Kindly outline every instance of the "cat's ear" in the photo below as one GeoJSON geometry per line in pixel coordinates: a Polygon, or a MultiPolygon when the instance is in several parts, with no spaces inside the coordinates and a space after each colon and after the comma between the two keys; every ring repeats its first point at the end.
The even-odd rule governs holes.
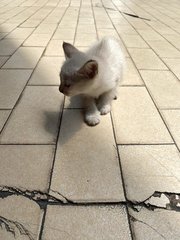
{"type": "Polygon", "coordinates": [[[79,50],[69,43],[63,42],[63,46],[62,44],[64,52],[66,59],[71,58],[74,54],[78,52],[79,50]]]}
{"type": "Polygon", "coordinates": [[[98,63],[94,60],[90,60],[88,61],[78,70],[78,74],[82,75],[86,78],[91,79],[95,77],[97,75],[98,71],[98,63]]]}

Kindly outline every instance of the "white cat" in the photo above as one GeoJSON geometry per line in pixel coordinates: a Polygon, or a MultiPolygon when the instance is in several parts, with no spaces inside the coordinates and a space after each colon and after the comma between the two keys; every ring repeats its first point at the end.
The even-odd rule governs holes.
{"type": "Polygon", "coordinates": [[[59,89],[64,95],[68,96],[72,96],[76,95],[83,94],[86,100],[85,115],[85,121],[88,125],[93,126],[97,125],[100,121],[100,114],[104,115],[110,112],[111,108],[111,102],[116,96],[116,89],[119,81],[122,75],[123,58],[123,54],[119,44],[117,40],[110,37],[106,37],[96,43],[88,50],[84,53],[80,51],[72,45],[68,43],[63,42],[63,47],[66,59],[61,69],[60,76],[61,83],[59,89]]]}

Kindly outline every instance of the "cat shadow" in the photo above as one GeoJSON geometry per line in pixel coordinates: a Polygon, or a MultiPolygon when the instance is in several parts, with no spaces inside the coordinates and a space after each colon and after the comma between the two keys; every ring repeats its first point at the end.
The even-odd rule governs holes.
{"type": "Polygon", "coordinates": [[[45,114],[45,122],[44,126],[46,131],[50,133],[50,134],[54,136],[54,141],[56,141],[58,134],[59,131],[59,135],[58,144],[62,145],[68,142],[68,140],[72,138],[81,128],[84,123],[83,112],[83,110],[81,109],[70,109],[66,108],[62,111],[64,112],[53,112],[47,111],[43,114],[45,114]]]}
{"type": "Polygon", "coordinates": [[[83,109],[84,107],[83,99],[84,99],[82,95],[78,95],[76,96],[70,97],[66,97],[65,102],[65,108],[68,109],[83,109]]]}
{"type": "Polygon", "coordinates": [[[44,123],[44,127],[47,132],[55,138],[54,140],[55,142],[56,137],[55,136],[56,136],[58,132],[58,128],[61,114],[61,112],[51,111],[44,111],[44,119],[45,119],[44,123]]]}

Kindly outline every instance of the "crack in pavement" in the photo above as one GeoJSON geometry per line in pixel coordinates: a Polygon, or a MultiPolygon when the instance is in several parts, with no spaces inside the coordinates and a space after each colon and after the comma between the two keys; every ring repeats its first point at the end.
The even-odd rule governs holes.
{"type": "MultiPolygon", "coordinates": [[[[23,190],[19,188],[15,187],[4,186],[0,186],[0,198],[4,199],[10,196],[17,195],[25,197],[33,201],[38,204],[41,209],[45,209],[48,205],[69,205],[73,206],[73,205],[77,206],[108,205],[119,205],[128,207],[137,212],[140,212],[143,207],[151,211],[158,209],[171,210],[180,212],[180,193],[168,192],[161,192],[155,191],[153,194],[143,201],[133,201],[129,200],[116,202],[78,202],[70,200],[59,192],[51,189],[52,192],[59,195],[62,198],[60,199],[49,194],[41,191],[35,190],[26,190],[28,189],[23,190]],[[163,200],[163,204],[161,203],[161,199],[163,196],[167,197],[163,200]],[[160,200],[160,204],[159,204],[157,200],[160,200]]],[[[30,240],[34,240],[32,233],[25,228],[22,224],[16,221],[10,220],[0,215],[0,227],[6,229],[6,231],[12,233],[15,237],[17,229],[21,235],[26,235],[30,240]]],[[[164,239],[166,239],[164,236],[151,226],[146,223],[142,221],[137,219],[130,215],[130,219],[134,222],[137,221],[146,225],[152,229],[164,239]]]]}
{"type": "Polygon", "coordinates": [[[71,200],[67,198],[61,193],[57,191],[51,189],[52,192],[58,194],[62,199],[63,197],[63,203],[73,203],[71,204],[75,203],[71,200]]]}
{"type": "Polygon", "coordinates": [[[165,236],[163,235],[158,231],[156,230],[158,229],[156,229],[147,223],[142,221],[143,220],[140,220],[129,214],[130,220],[133,222],[138,222],[143,224],[147,226],[153,230],[154,231],[160,236],[164,239],[166,240],[165,236]]]}
{"type": "Polygon", "coordinates": [[[117,13],[117,11],[121,13],[132,17],[137,18],[148,21],[151,21],[151,19],[146,18],[139,16],[138,15],[125,12],[121,11],[118,9],[113,8],[109,7],[105,7],[104,4],[97,4],[99,3],[95,4],[95,6],[94,7],[107,9],[108,10],[116,11],[117,13]]]}
{"type": "Polygon", "coordinates": [[[167,192],[163,192],[155,191],[153,194],[146,199],[140,202],[137,201],[137,202],[129,200],[127,202],[127,206],[131,207],[134,210],[138,212],[140,211],[141,207],[144,207],[149,210],[160,209],[169,210],[173,210],[179,212],[180,212],[180,193],[167,192]],[[161,199],[164,195],[165,196],[169,202],[164,203],[161,203],[161,199]],[[159,204],[158,202],[159,200],[159,204]]]}
{"type": "Polygon", "coordinates": [[[31,240],[35,240],[33,236],[32,236],[33,234],[20,223],[16,221],[13,221],[4,217],[0,216],[0,225],[1,229],[5,228],[7,232],[10,232],[14,237],[15,239],[16,237],[16,230],[18,230],[18,231],[21,235],[25,235],[26,236],[31,240]]]}
{"type": "Polygon", "coordinates": [[[15,187],[4,186],[0,186],[0,198],[5,198],[12,195],[22,196],[27,198],[37,203],[41,209],[44,209],[45,205],[47,204],[49,200],[55,202],[62,203],[64,203],[69,202],[65,199],[67,201],[63,201],[62,199],[59,199],[47,193],[37,190],[23,190],[19,188],[15,187]]]}
{"type": "Polygon", "coordinates": [[[51,191],[57,194],[62,198],[60,199],[50,194],[41,191],[35,190],[23,190],[19,188],[15,187],[4,186],[0,186],[0,198],[5,198],[12,195],[19,195],[27,198],[37,203],[42,210],[46,205],[57,204],[81,205],[90,205],[111,204],[120,204],[125,205],[131,208],[136,211],[140,211],[138,210],[142,207],[144,207],[150,210],[159,209],[172,210],[176,211],[180,211],[180,193],[168,192],[162,192],[156,191],[150,196],[146,199],[142,201],[132,201],[128,199],[126,201],[112,202],[77,202],[69,199],[59,192],[51,189],[51,191]],[[153,204],[154,200],[156,200],[155,203],[159,200],[161,201],[161,196],[166,196],[168,202],[167,203],[159,204],[153,204]]]}

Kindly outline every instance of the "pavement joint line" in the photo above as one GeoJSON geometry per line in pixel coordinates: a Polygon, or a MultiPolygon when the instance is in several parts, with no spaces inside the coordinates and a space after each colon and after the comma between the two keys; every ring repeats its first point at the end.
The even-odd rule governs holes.
{"type": "Polygon", "coordinates": [[[168,143],[162,142],[164,143],[119,143],[116,145],[121,146],[145,146],[143,145],[147,146],[145,145],[152,146],[161,145],[159,146],[164,145],[176,145],[173,143],[168,143]]]}
{"type": "Polygon", "coordinates": [[[164,111],[165,110],[169,111],[167,110],[180,110],[180,108],[161,108],[159,109],[164,111]]]}
{"type": "MultiPolygon", "coordinates": [[[[160,113],[158,108],[157,107],[157,106],[153,100],[152,97],[147,89],[147,88],[143,79],[142,80],[143,82],[149,95],[150,95],[150,97],[154,104],[158,112],[170,135],[172,137],[172,135],[163,118],[162,117],[161,113],[160,113]]],[[[133,228],[132,224],[130,220],[130,214],[127,206],[126,209],[128,218],[128,222],[131,235],[131,238],[134,240],[135,237],[133,232],[133,228]]],[[[125,44],[120,35],[117,31],[117,29],[116,29],[114,24],[106,9],[105,10],[115,30],[122,42],[128,53],[129,53],[129,52],[125,44]]],[[[122,180],[123,186],[123,187],[125,194],[125,199],[126,197],[126,188],[125,186],[123,174],[121,164],[120,158],[120,154],[119,151],[117,151],[119,155],[119,162],[122,174],[121,177],[122,175],[123,182],[122,180]]],[[[131,59],[134,64],[135,67],[139,74],[139,71],[130,54],[129,55],[131,59]]],[[[112,114],[111,112],[111,120],[113,124],[112,114]]],[[[133,25],[130,23],[130,24],[134,29],[137,32],[133,25]]],[[[115,4],[111,1],[113,5],[117,8],[115,4]]],[[[176,146],[178,150],[179,150],[179,149],[176,143],[175,144],[176,146]]],[[[173,140],[175,143],[174,139],[175,138],[172,138],[173,140]]],[[[143,77],[140,74],[141,78],[143,77]]],[[[113,127],[114,129],[114,126],[112,123],[113,127]]],[[[115,135],[115,139],[116,139],[116,135],[115,135]]],[[[129,22],[127,19],[128,23],[129,23],[129,22]]],[[[151,47],[150,48],[151,50],[151,47]]],[[[115,131],[114,133],[115,134],[115,131]]]]}
{"type": "Polygon", "coordinates": [[[146,86],[144,84],[138,85],[132,85],[128,84],[130,85],[126,84],[127,85],[123,84],[125,85],[119,85],[119,88],[126,87],[141,87],[141,88],[146,86]]]}
{"type": "MultiPolygon", "coordinates": [[[[61,128],[62,120],[63,116],[63,112],[65,101],[65,96],[64,98],[62,107],[62,111],[60,111],[59,120],[59,124],[57,136],[55,148],[53,161],[52,165],[51,170],[49,181],[48,192],[49,193],[51,185],[53,173],[54,167],[56,156],[57,146],[60,132],[61,128]]],[[[46,206],[45,206],[43,215],[41,224],[40,225],[39,237],[37,238],[40,240],[42,239],[42,236],[44,228],[45,221],[46,217],[47,207],[47,203],[46,206]]],[[[71,3],[71,1],[70,1],[68,6],[66,8],[62,16],[61,17],[60,21],[58,22],[57,26],[52,35],[50,40],[49,41],[47,45],[47,47],[49,43],[53,37],[59,25],[66,13],[70,7],[71,3]]],[[[45,52],[46,51],[44,51],[43,56],[45,52]]],[[[80,7],[79,10],[80,12],[80,7]]]]}
{"type": "MultiPolygon", "coordinates": [[[[118,146],[115,132],[114,124],[112,116],[112,113],[110,112],[111,121],[113,132],[113,134],[116,146],[115,146],[118,157],[119,164],[119,168],[122,182],[124,195],[126,200],[127,200],[127,197],[125,184],[124,177],[122,169],[121,161],[120,156],[120,154],[118,150],[118,146]]],[[[131,223],[130,222],[128,207],[126,206],[127,217],[128,221],[129,228],[130,230],[131,238],[134,239],[134,237],[131,223]]],[[[107,16],[111,22],[114,28],[114,24],[113,24],[111,19],[108,14],[106,8],[105,11],[107,15],[107,16]]],[[[98,30],[96,25],[96,30],[98,35],[98,30]]],[[[102,0],[101,1],[101,3],[104,7],[103,1],[102,3],[102,0]]],[[[94,14],[94,10],[93,8],[93,12],[94,14]]],[[[116,29],[115,30],[117,33],[116,29]]],[[[94,16],[95,17],[95,13],[94,16]]],[[[93,19],[95,20],[95,18],[93,19]]],[[[92,3],[92,0],[91,1],[92,3]]]]}
{"type": "Polygon", "coordinates": [[[94,24],[96,32],[97,39],[99,39],[98,30],[97,26],[96,21],[94,10],[94,9],[93,5],[92,0],[91,1],[91,7],[94,21],[94,24]]]}
{"type": "Polygon", "coordinates": [[[43,86],[52,87],[50,86],[55,87],[59,87],[59,85],[57,84],[43,84],[45,85],[41,84],[28,84],[28,86],[36,87],[43,86]]]}
{"type": "Polygon", "coordinates": [[[170,70],[168,69],[161,69],[163,70],[159,69],[148,69],[142,68],[138,68],[140,72],[141,70],[146,71],[150,71],[163,72],[170,72],[170,70]]]}
{"type": "Polygon", "coordinates": [[[33,70],[35,68],[1,68],[0,70],[33,70]]]}
{"type": "MultiPolygon", "coordinates": [[[[120,173],[121,177],[121,178],[123,189],[124,196],[126,201],[127,201],[127,197],[125,184],[123,172],[122,167],[120,155],[118,148],[118,144],[117,143],[115,131],[114,124],[112,116],[112,114],[110,111],[110,115],[112,127],[113,133],[115,144],[115,146],[113,147],[115,147],[118,158],[119,168],[120,173]]],[[[130,233],[132,240],[134,239],[133,231],[132,228],[129,215],[128,207],[126,205],[126,210],[128,223],[129,227],[130,233]]]]}
{"type": "Polygon", "coordinates": [[[35,146],[55,146],[55,144],[51,143],[0,143],[0,147],[1,145],[4,146],[22,146],[20,145],[24,146],[22,145],[35,146]]]}
{"type": "MultiPolygon", "coordinates": [[[[110,111],[111,120],[113,131],[113,133],[115,141],[116,146],[115,147],[118,155],[119,165],[119,166],[122,182],[124,195],[127,202],[127,197],[125,184],[124,177],[122,169],[121,161],[120,156],[120,154],[118,150],[118,146],[117,142],[116,137],[114,126],[113,117],[112,119],[112,114],[110,111]]],[[[127,217],[130,233],[132,240],[136,240],[134,238],[133,228],[130,220],[130,216],[128,207],[126,206],[127,217]]],[[[118,33],[106,9],[105,10],[105,11],[110,21],[119,37],[120,37],[121,41],[122,41],[122,40],[118,33]]],[[[101,1],[101,2],[104,7],[102,0],[101,1]]],[[[126,47],[125,45],[124,47],[126,47]]],[[[114,6],[114,3],[113,4],[114,6]]]]}
{"type": "MultiPolygon", "coordinates": [[[[53,173],[55,161],[57,148],[58,138],[59,140],[59,133],[60,135],[62,121],[64,108],[65,101],[65,97],[64,96],[63,107],[62,105],[62,110],[59,121],[59,125],[57,137],[55,150],[54,155],[54,157],[51,170],[50,179],[49,184],[48,191],[49,193],[51,185],[53,173]]],[[[43,215],[42,221],[40,226],[39,237],[38,239],[41,240],[42,238],[44,227],[46,217],[47,209],[47,204],[46,204],[43,215]]],[[[67,6],[65,11],[61,19],[61,21],[59,21],[58,27],[59,25],[66,13],[70,7],[71,5],[71,1],[70,1],[68,6],[67,6]]],[[[79,16],[81,5],[80,6],[78,12],[78,16],[77,21],[75,33],[73,42],[74,44],[75,40],[77,28],[79,17],[79,16]]],[[[52,39],[54,35],[53,33],[52,37],[52,39]]],[[[81,0],[81,4],[82,2],[82,0],[81,0]]],[[[55,33],[56,29],[54,32],[55,33]]]]}

